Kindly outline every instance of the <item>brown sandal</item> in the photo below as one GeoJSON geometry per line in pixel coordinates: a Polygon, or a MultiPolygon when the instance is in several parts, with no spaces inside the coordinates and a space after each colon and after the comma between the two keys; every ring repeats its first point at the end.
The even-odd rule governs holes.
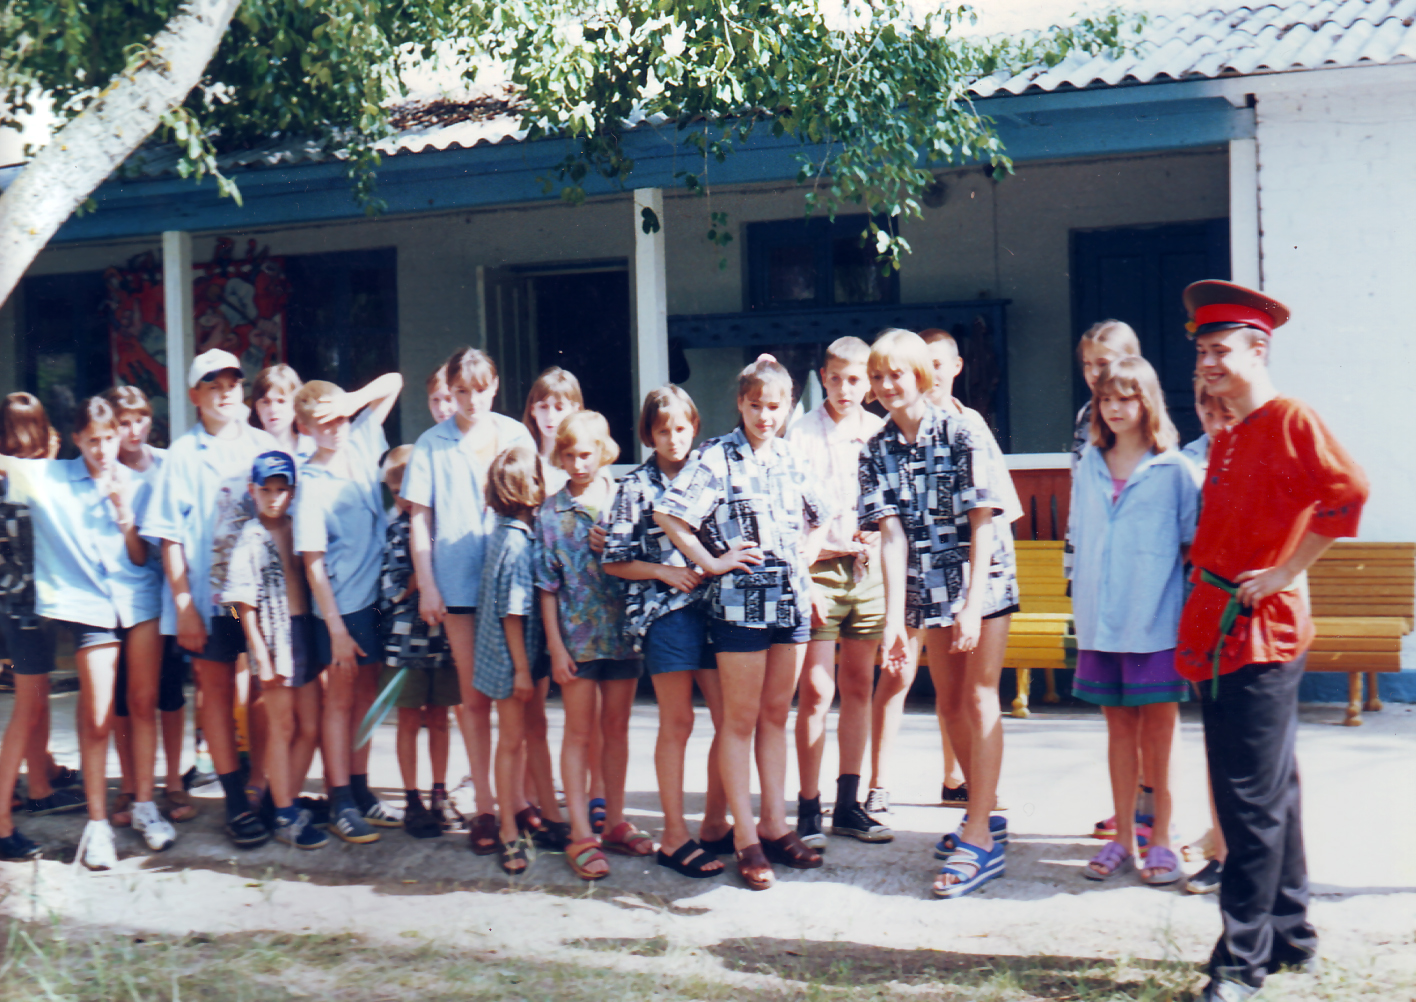
{"type": "Polygon", "coordinates": [[[657,849],[651,836],[639,830],[629,821],[622,821],[603,837],[602,847],[605,851],[627,856],[644,857],[653,855],[657,849]]]}
{"type": "Polygon", "coordinates": [[[749,888],[755,890],[769,889],[775,882],[775,874],[770,863],[764,854],[762,843],[755,843],[743,849],[736,851],[737,868],[740,875],[749,888]]]}
{"type": "Polygon", "coordinates": [[[472,853],[481,856],[498,854],[502,846],[499,821],[494,814],[486,813],[475,817],[469,826],[469,843],[472,853]]]}
{"type": "Polygon", "coordinates": [[[822,866],[824,861],[821,855],[806,845],[794,831],[790,831],[785,835],[776,839],[763,840],[762,844],[767,859],[794,869],[810,869],[822,866]]]}
{"type": "Polygon", "coordinates": [[[134,798],[132,794],[120,792],[114,803],[114,807],[110,815],[110,823],[116,827],[126,827],[131,826],[134,798]]]}
{"type": "Polygon", "coordinates": [[[175,790],[164,789],[164,796],[167,815],[171,821],[178,823],[189,821],[198,816],[199,809],[188,792],[184,790],[175,790]]]}

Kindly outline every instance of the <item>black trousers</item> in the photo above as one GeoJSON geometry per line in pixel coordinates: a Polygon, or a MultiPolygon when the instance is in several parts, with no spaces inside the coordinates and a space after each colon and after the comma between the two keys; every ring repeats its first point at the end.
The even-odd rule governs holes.
{"type": "Polygon", "coordinates": [[[1296,759],[1297,693],[1303,675],[1305,656],[1290,662],[1251,664],[1220,678],[1218,699],[1210,699],[1211,682],[1199,682],[1208,766],[1220,826],[1228,847],[1219,895],[1224,930],[1210,958],[1210,976],[1257,986],[1281,965],[1302,963],[1316,954],[1317,934],[1307,918],[1309,890],[1301,826],[1301,799],[1296,759]]]}

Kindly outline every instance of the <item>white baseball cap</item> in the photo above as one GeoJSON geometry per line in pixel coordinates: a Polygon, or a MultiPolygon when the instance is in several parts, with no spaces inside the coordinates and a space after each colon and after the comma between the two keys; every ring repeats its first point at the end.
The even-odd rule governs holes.
{"type": "Polygon", "coordinates": [[[243,374],[240,362],[234,354],[221,349],[211,349],[194,358],[188,373],[188,388],[196,388],[198,384],[208,377],[223,371],[234,370],[239,374],[243,374]]]}

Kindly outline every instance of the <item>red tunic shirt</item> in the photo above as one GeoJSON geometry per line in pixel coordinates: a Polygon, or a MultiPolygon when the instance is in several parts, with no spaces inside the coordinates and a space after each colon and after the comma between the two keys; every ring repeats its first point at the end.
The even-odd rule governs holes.
{"type": "MultiPolygon", "coordinates": [[[[1212,656],[1221,615],[1231,595],[1200,580],[1200,567],[1232,583],[1241,572],[1277,566],[1290,557],[1309,530],[1327,537],[1355,536],[1368,489],[1366,476],[1309,406],[1295,399],[1279,397],[1262,406],[1237,425],[1214,436],[1203,487],[1201,516],[1190,553],[1196,584],[1183,610],[1176,652],[1177,671],[1189,680],[1212,677],[1212,656]]],[[[1248,664],[1291,661],[1310,646],[1315,630],[1300,594],[1291,589],[1263,599],[1249,620],[1240,619],[1223,650],[1219,672],[1224,675],[1248,664]]]]}

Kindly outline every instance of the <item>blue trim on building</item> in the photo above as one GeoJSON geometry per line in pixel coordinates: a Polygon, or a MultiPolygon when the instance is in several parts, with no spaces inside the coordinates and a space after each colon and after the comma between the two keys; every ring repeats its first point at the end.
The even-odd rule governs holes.
{"type": "MultiPolygon", "coordinates": [[[[1234,107],[1205,81],[987,99],[975,103],[979,111],[993,119],[1010,157],[1016,162],[1207,148],[1254,135],[1254,110],[1234,107]]],[[[99,211],[70,219],[54,238],[55,244],[150,235],[166,230],[230,231],[268,226],[288,226],[363,217],[353,198],[343,162],[245,170],[237,174],[245,205],[218,196],[215,185],[170,177],[108,181],[94,195],[99,211]]],[[[574,146],[563,139],[400,154],[386,158],[379,170],[379,196],[387,203],[389,216],[558,200],[558,184],[548,192],[543,181],[574,146]]],[[[765,123],[723,163],[711,164],[709,178],[718,185],[795,179],[802,155],[820,157],[824,149],[773,137],[765,123]]],[[[638,128],[625,134],[624,147],[635,163],[628,186],[674,188],[681,184],[675,173],[702,165],[701,154],[682,143],[672,126],[638,128]]],[[[597,175],[584,183],[589,196],[611,194],[621,189],[597,175]]]]}

